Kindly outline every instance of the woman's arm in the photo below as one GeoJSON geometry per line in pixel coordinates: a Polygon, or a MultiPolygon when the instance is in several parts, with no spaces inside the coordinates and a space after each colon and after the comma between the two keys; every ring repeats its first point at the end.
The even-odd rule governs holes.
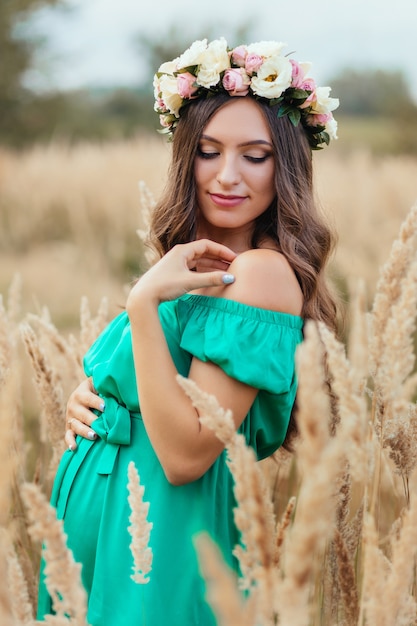
{"type": "MultiPolygon", "coordinates": [[[[223,449],[222,444],[210,429],[200,424],[196,410],[176,380],[177,371],[170,355],[160,323],[156,306],[149,302],[143,301],[135,305],[135,310],[130,312],[132,328],[132,340],[137,384],[142,416],[149,438],[170,482],[177,485],[193,481],[205,473],[223,449]]],[[[258,391],[229,377],[214,363],[204,363],[194,358],[188,375],[203,390],[216,396],[221,405],[232,410],[236,427],[242,423],[258,391]]]]}
{"type": "MultiPolygon", "coordinates": [[[[188,245],[178,246],[164,257],[140,279],[141,287],[151,286],[149,303],[152,302],[151,313],[156,313],[159,341],[160,345],[166,346],[165,338],[159,323],[159,318],[157,314],[158,304],[165,300],[173,299],[193,289],[216,285],[225,286],[231,279],[230,275],[225,273],[236,254],[226,247],[207,240],[201,240],[188,245]],[[199,272],[190,271],[198,268],[199,272]]],[[[76,450],[76,434],[85,438],[94,439],[96,435],[90,426],[97,416],[91,409],[100,411],[104,410],[103,401],[96,393],[91,379],[85,379],[74,391],[70,396],[67,405],[66,418],[67,428],[65,436],[65,442],[72,451],[76,450]]],[[[175,392],[181,391],[181,399],[186,398],[175,381],[175,392]]],[[[127,309],[134,293],[137,291],[137,284],[129,298],[127,309]]],[[[175,374],[177,373],[168,354],[169,360],[175,374]]],[[[156,342],[153,347],[156,353],[159,348],[156,342]]],[[[145,332],[145,340],[149,338],[149,334],[145,332]]]]}
{"type": "MultiPolygon", "coordinates": [[[[219,249],[225,254],[223,247],[213,249],[213,242],[195,242],[182,246],[177,246],[141,278],[132,290],[127,303],[127,310],[131,323],[134,359],[142,414],[148,434],[168,478],[174,485],[190,482],[203,475],[224,448],[212,431],[200,424],[196,410],[176,381],[177,371],[170,355],[158,316],[158,303],[196,289],[210,287],[210,294],[235,300],[253,306],[300,315],[302,304],[302,295],[294,274],[283,256],[272,250],[251,250],[237,256],[230,252],[226,259],[219,254],[219,249]],[[226,287],[223,281],[224,271],[202,273],[190,271],[194,266],[229,267],[237,279],[226,287]]],[[[204,363],[194,357],[189,374],[201,389],[216,396],[221,406],[232,410],[236,427],[241,424],[256,396],[257,390],[227,376],[221,368],[212,363],[204,363]]],[[[74,420],[66,437],[69,446],[74,440],[74,432],[87,437],[88,426],[95,417],[87,408],[99,408],[100,397],[92,400],[92,388],[80,387],[72,395],[68,404],[67,417],[74,420]]]]}
{"type": "MultiPolygon", "coordinates": [[[[131,322],[133,350],[137,383],[142,415],[148,435],[169,481],[176,485],[193,481],[205,473],[223,449],[222,445],[210,429],[201,425],[195,409],[176,381],[177,371],[171,357],[158,316],[158,306],[161,301],[178,296],[195,288],[214,287],[218,296],[227,297],[256,306],[300,314],[302,302],[301,293],[296,280],[285,259],[276,252],[265,250],[248,251],[235,259],[229,268],[236,276],[236,282],[226,287],[216,276],[216,272],[204,274],[189,271],[203,251],[204,242],[194,242],[174,249],[164,257],[165,263],[158,264],[143,276],[131,291],[127,304],[127,311],[131,322]]],[[[232,411],[236,427],[242,423],[256,396],[257,390],[229,377],[221,368],[212,363],[204,363],[194,358],[188,375],[203,391],[215,395],[221,406],[232,411]]]]}

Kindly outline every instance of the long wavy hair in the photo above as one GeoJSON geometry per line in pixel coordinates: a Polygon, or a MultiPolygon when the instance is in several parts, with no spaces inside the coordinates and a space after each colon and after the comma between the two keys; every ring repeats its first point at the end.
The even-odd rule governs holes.
{"type": "MultiPolygon", "coordinates": [[[[313,191],[312,152],[302,125],[294,127],[287,116],[278,119],[275,108],[256,99],[270,129],[275,167],[275,181],[276,195],[274,201],[256,220],[251,243],[253,248],[259,248],[266,238],[273,240],[281,253],[286,257],[298,280],[304,297],[302,316],[306,319],[321,320],[335,330],[337,309],[335,300],[326,283],[324,270],[335,245],[335,237],[324,217],[318,210],[313,191]]],[[[194,163],[202,132],[213,115],[222,107],[234,100],[226,94],[220,94],[211,98],[197,100],[184,108],[173,137],[172,158],[165,190],[152,215],[149,241],[161,256],[177,244],[195,240],[197,235],[198,217],[194,163]]]]}
{"type": "MultiPolygon", "coordinates": [[[[259,248],[266,238],[273,240],[281,253],[286,257],[298,280],[304,297],[302,315],[305,320],[310,319],[324,322],[331,330],[336,330],[338,309],[335,298],[328,286],[325,275],[325,269],[335,245],[335,235],[317,206],[313,190],[312,152],[302,125],[295,127],[287,117],[278,118],[276,108],[256,99],[270,130],[275,166],[275,199],[262,215],[256,219],[251,244],[253,248],[259,248]]],[[[193,240],[197,238],[198,216],[194,163],[202,132],[213,115],[222,107],[233,101],[226,93],[214,97],[192,102],[184,108],[174,133],[172,156],[166,188],[153,213],[150,231],[150,243],[161,256],[175,245],[193,240]]],[[[297,410],[295,403],[284,444],[287,449],[291,449],[293,439],[297,432],[295,415],[297,410]]]]}

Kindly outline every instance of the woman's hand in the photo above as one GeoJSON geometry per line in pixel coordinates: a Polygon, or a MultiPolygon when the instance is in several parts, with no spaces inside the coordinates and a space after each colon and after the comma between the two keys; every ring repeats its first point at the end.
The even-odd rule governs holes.
{"type": "Polygon", "coordinates": [[[102,398],[98,395],[93,386],[92,379],[88,378],[79,384],[79,385],[70,396],[67,405],[66,420],[67,428],[65,436],[65,441],[69,449],[74,451],[77,447],[75,437],[78,435],[91,440],[96,438],[96,434],[91,428],[91,424],[97,417],[90,409],[95,409],[101,412],[104,410],[104,403],[102,398]]]}
{"type": "Polygon", "coordinates": [[[238,256],[229,248],[207,239],[203,239],[178,245],[173,248],[142,276],[132,289],[128,297],[127,310],[131,309],[139,298],[145,298],[150,302],[157,304],[161,302],[174,299],[195,289],[213,286],[227,285],[234,281],[234,277],[227,273],[229,265],[238,256]]]}

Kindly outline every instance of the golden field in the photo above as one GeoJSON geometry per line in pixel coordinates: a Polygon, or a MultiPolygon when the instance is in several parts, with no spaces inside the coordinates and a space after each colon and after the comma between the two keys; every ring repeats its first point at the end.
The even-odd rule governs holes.
{"type": "MultiPolygon", "coordinates": [[[[417,460],[416,376],[414,367],[417,290],[417,189],[417,158],[402,156],[372,156],[367,150],[344,152],[337,145],[314,155],[317,193],[324,211],[338,232],[339,244],[329,272],[346,308],[343,345],[324,328],[306,326],[306,339],[298,355],[300,440],[293,456],[280,452],[273,461],[258,466],[233,432],[222,430],[236,484],[244,544],[241,557],[250,594],[244,605],[209,540],[200,541],[201,568],[210,582],[209,593],[220,626],[337,626],[407,626],[417,623],[417,593],[415,575],[417,540],[417,483],[414,470],[417,460]],[[337,411],[331,412],[321,369],[322,350],[326,354],[337,411]]],[[[145,251],[136,230],[145,228],[144,213],[164,184],[170,148],[163,140],[143,136],[130,141],[107,144],[52,145],[15,153],[0,150],[0,293],[4,294],[0,312],[0,456],[1,460],[0,485],[0,623],[5,626],[32,625],[40,536],[50,536],[52,559],[66,558],[73,586],[56,588],[72,600],[70,615],[59,606],[50,623],[85,625],[85,608],[76,573],[41,493],[48,495],[52,471],[62,449],[66,395],[81,376],[80,364],[83,352],[105,323],[122,307],[129,281],[146,267],[145,251]]],[[[221,409],[194,389],[186,388],[216,433],[226,417],[221,409]]]]}
{"type": "MultiPolygon", "coordinates": [[[[0,152],[0,292],[5,294],[13,276],[19,272],[23,282],[24,309],[33,311],[47,305],[55,321],[61,328],[77,321],[80,297],[87,295],[95,307],[105,294],[113,305],[123,302],[123,285],[143,268],[143,249],[135,231],[142,226],[142,205],[138,185],[141,180],[156,198],[164,183],[170,148],[162,139],[145,136],[134,141],[100,145],[88,144],[35,147],[22,153],[0,152]]],[[[343,281],[360,278],[366,281],[370,297],[373,291],[380,266],[386,258],[400,224],[417,197],[417,158],[401,156],[372,157],[367,151],[343,153],[338,151],[338,145],[315,155],[316,187],[320,201],[339,234],[339,246],[333,265],[334,270],[343,281]]]]}

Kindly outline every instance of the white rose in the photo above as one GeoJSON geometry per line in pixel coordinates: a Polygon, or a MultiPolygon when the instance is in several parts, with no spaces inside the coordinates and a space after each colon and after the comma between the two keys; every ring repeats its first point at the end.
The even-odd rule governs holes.
{"type": "Polygon", "coordinates": [[[219,83],[221,73],[230,67],[230,58],[227,49],[227,43],[225,39],[221,38],[210,43],[205,51],[200,58],[200,67],[197,76],[197,83],[203,87],[208,88],[219,83]]]}
{"type": "Polygon", "coordinates": [[[194,41],[190,47],[181,55],[177,61],[177,69],[180,69],[192,66],[201,64],[201,58],[203,54],[207,48],[207,39],[194,41]]]}
{"type": "Polygon", "coordinates": [[[287,44],[281,42],[267,41],[256,42],[247,46],[248,55],[250,53],[256,54],[265,58],[273,56],[279,56],[282,50],[287,44]]]}
{"type": "Polygon", "coordinates": [[[176,71],[177,67],[177,63],[179,59],[178,56],[177,58],[171,61],[164,62],[158,69],[158,73],[161,73],[172,74],[176,71]]]}
{"type": "Polygon", "coordinates": [[[229,54],[227,48],[227,43],[224,38],[220,38],[209,43],[207,50],[204,54],[202,64],[203,66],[207,64],[211,65],[215,65],[219,73],[230,67],[230,59],[229,54]]]}
{"type": "Polygon", "coordinates": [[[325,130],[329,135],[331,140],[332,139],[336,139],[338,138],[337,134],[337,130],[338,126],[337,121],[333,118],[331,118],[326,124],[325,130]]]}
{"type": "Polygon", "coordinates": [[[161,93],[161,97],[167,109],[173,114],[177,117],[179,116],[179,109],[183,103],[183,99],[181,97],[178,93],[177,79],[172,76],[164,75],[159,78],[159,84],[161,93]]]}
{"type": "Polygon", "coordinates": [[[266,60],[259,69],[256,76],[252,77],[251,88],[254,93],[262,97],[271,98],[277,98],[290,86],[292,77],[292,66],[288,58],[280,56],[275,56],[266,60]]]}
{"type": "Polygon", "coordinates": [[[208,89],[213,86],[218,84],[220,81],[220,74],[213,68],[208,68],[206,69],[202,69],[198,72],[196,80],[197,84],[208,89]]]}
{"type": "Polygon", "coordinates": [[[330,87],[317,87],[316,92],[316,100],[313,104],[313,108],[312,112],[317,113],[327,113],[332,111],[339,106],[339,99],[329,97],[331,89],[330,87]]]}
{"type": "Polygon", "coordinates": [[[159,98],[160,90],[160,79],[155,73],[153,80],[153,86],[155,100],[159,98]]]}

